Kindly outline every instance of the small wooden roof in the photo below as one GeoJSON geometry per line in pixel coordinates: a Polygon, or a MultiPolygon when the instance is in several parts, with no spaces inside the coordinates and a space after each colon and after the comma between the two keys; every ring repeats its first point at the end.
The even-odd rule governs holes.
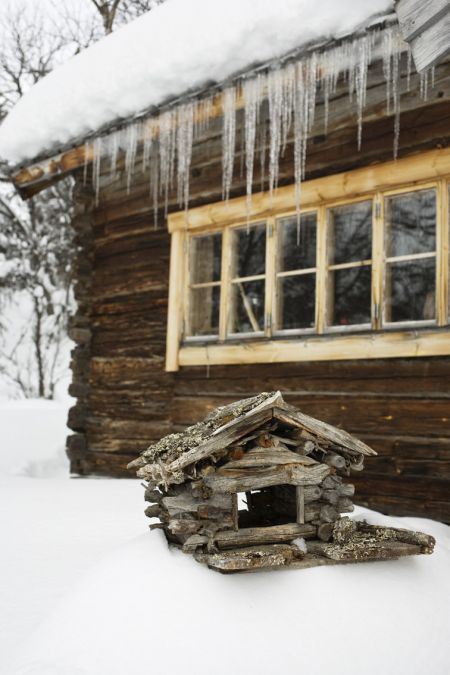
{"type": "MultiPolygon", "coordinates": [[[[342,430],[304,414],[287,404],[278,390],[242,400],[227,406],[219,407],[203,421],[189,428],[184,432],[167,436],[158,443],[145,450],[138,459],[129,464],[129,468],[140,469],[147,466],[154,466],[158,474],[164,475],[166,482],[183,482],[182,476],[199,462],[207,459],[219,451],[237,442],[272,419],[305,431],[321,440],[340,447],[354,454],[367,456],[376,455],[375,451],[361,441],[342,430]]],[[[247,452],[245,458],[236,462],[254,463],[262,460],[261,448],[247,452]]],[[[299,456],[287,450],[280,450],[280,463],[299,463],[299,456]]],[[[303,457],[307,463],[315,461],[303,457]]]]}

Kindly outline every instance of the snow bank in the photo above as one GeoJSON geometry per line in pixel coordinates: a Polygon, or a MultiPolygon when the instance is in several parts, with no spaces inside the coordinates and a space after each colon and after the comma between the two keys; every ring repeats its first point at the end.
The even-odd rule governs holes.
{"type": "MultiPolygon", "coordinates": [[[[189,556],[168,549],[161,533],[136,537],[96,565],[66,597],[58,609],[40,628],[8,671],[8,675],[124,675],[165,674],[228,675],[273,675],[278,672],[345,675],[420,674],[447,675],[450,652],[447,633],[450,618],[449,597],[450,529],[430,521],[386,518],[361,510],[372,521],[424,529],[437,537],[438,544],[435,555],[387,562],[319,568],[309,570],[222,576],[199,565],[189,556]]],[[[116,491],[112,482],[111,497],[116,491]]],[[[80,517],[88,515],[82,509],[80,517]]]]}
{"type": "Polygon", "coordinates": [[[373,0],[369,3],[358,0],[322,0],[321,4],[312,0],[215,0],[167,0],[164,4],[102,40],[54,71],[36,85],[21,99],[0,128],[0,157],[14,165],[72,142],[119,118],[125,118],[213,81],[220,82],[255,63],[275,58],[316,39],[337,37],[351,32],[362,23],[368,23],[374,14],[393,10],[393,0],[373,0]]]}
{"type": "Polygon", "coordinates": [[[52,401],[27,399],[16,401],[0,401],[0,427],[1,433],[0,456],[0,474],[19,474],[37,477],[47,477],[59,474],[69,474],[69,465],[65,450],[65,442],[68,431],[66,424],[68,408],[71,404],[69,399],[65,401],[52,401]]]}

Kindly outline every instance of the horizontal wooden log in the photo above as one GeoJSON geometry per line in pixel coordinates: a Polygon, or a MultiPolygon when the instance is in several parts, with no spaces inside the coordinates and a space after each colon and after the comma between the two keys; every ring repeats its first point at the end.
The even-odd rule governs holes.
{"type": "Polygon", "coordinates": [[[248,546],[262,544],[273,544],[293,541],[295,538],[309,538],[315,536],[317,530],[314,526],[306,524],[290,524],[286,525],[282,525],[258,528],[247,528],[236,531],[224,532],[218,532],[214,537],[214,541],[219,549],[227,549],[242,546],[248,546]]]}
{"type": "Polygon", "coordinates": [[[190,513],[197,514],[198,510],[203,508],[216,509],[222,511],[231,511],[232,507],[232,499],[231,495],[219,494],[215,494],[207,501],[197,499],[193,497],[187,492],[175,497],[163,497],[161,502],[164,509],[168,512],[171,517],[181,513],[190,513]]]}
{"type": "Polygon", "coordinates": [[[145,515],[149,518],[160,517],[161,513],[161,509],[159,505],[158,504],[154,504],[150,506],[148,506],[145,510],[145,515]]]}
{"type": "Polygon", "coordinates": [[[370,544],[361,545],[359,549],[342,547],[334,544],[316,541],[308,543],[308,552],[318,555],[322,555],[336,561],[342,561],[385,560],[394,559],[405,556],[421,554],[421,550],[419,546],[402,542],[386,540],[382,542],[374,542],[370,544]]]}
{"type": "Polygon", "coordinates": [[[299,464],[305,466],[309,466],[314,465],[315,461],[307,457],[303,457],[289,450],[284,450],[278,447],[274,448],[266,448],[254,447],[247,451],[242,458],[235,461],[228,462],[223,468],[223,472],[219,468],[218,473],[223,475],[231,469],[266,467],[271,466],[293,464],[299,464]]]}
{"type": "Polygon", "coordinates": [[[326,465],[318,465],[310,467],[303,467],[296,465],[290,465],[267,469],[256,469],[250,472],[248,476],[231,477],[227,477],[214,474],[207,476],[203,479],[205,484],[215,492],[222,492],[229,493],[244,492],[282,484],[291,485],[309,485],[320,484],[330,470],[326,465]]]}
{"type": "Polygon", "coordinates": [[[273,544],[269,546],[253,546],[240,548],[236,550],[226,551],[206,555],[197,553],[196,558],[199,562],[203,562],[213,569],[223,572],[234,572],[273,568],[288,566],[293,560],[300,560],[304,558],[304,553],[297,546],[291,546],[273,544]]]}

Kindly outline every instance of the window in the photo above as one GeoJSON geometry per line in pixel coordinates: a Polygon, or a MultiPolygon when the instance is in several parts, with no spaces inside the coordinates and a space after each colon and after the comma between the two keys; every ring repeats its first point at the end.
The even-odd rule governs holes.
{"type": "Polygon", "coordinates": [[[274,196],[260,195],[247,223],[245,198],[192,210],[192,224],[186,225],[184,213],[169,217],[169,228],[172,232],[171,293],[168,339],[168,368],[175,369],[182,364],[295,361],[305,359],[366,358],[450,353],[450,343],[442,331],[448,324],[448,223],[450,176],[435,175],[436,157],[446,153],[450,169],[450,151],[434,151],[425,155],[305,183],[302,187],[302,211],[299,218],[295,212],[295,188],[281,188],[274,196]],[[408,172],[414,176],[414,184],[403,185],[400,179],[408,177],[408,172]]]}

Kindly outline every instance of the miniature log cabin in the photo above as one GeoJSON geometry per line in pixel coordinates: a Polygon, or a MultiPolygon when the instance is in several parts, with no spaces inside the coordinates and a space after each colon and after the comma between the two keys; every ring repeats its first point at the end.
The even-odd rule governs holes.
{"type": "Polygon", "coordinates": [[[281,389],[290,405],[355,434],[378,453],[367,457],[365,472],[354,475],[360,503],[390,514],[426,516],[450,522],[450,332],[449,303],[450,68],[444,44],[429,40],[427,31],[448,21],[442,2],[349,1],[344,14],[338,3],[299,1],[213,3],[209,0],[169,1],[86,50],[29,91],[0,127],[0,156],[9,162],[13,182],[26,199],[68,175],[74,181],[75,293],[78,308],[69,328],[74,342],[71,393],[77,400],[69,415],[68,451],[72,472],[82,475],[130,476],[127,466],[137,450],[172,432],[179,432],[220,405],[267,390],[281,389]]]}
{"type": "Polygon", "coordinates": [[[138,469],[137,475],[147,481],[145,499],[152,504],[145,511],[149,518],[157,517],[169,541],[196,555],[197,559],[220,571],[231,572],[290,566],[305,567],[321,564],[394,558],[406,555],[432,552],[435,540],[427,535],[390,528],[374,527],[340,518],[340,514],[353,511],[354,486],[343,481],[351,472],[363,470],[364,457],[376,454],[371,448],[345,432],[301,413],[285,403],[280,392],[263,394],[217,409],[203,421],[178,434],[171,434],[146,450],[129,467],[138,469]]]}

